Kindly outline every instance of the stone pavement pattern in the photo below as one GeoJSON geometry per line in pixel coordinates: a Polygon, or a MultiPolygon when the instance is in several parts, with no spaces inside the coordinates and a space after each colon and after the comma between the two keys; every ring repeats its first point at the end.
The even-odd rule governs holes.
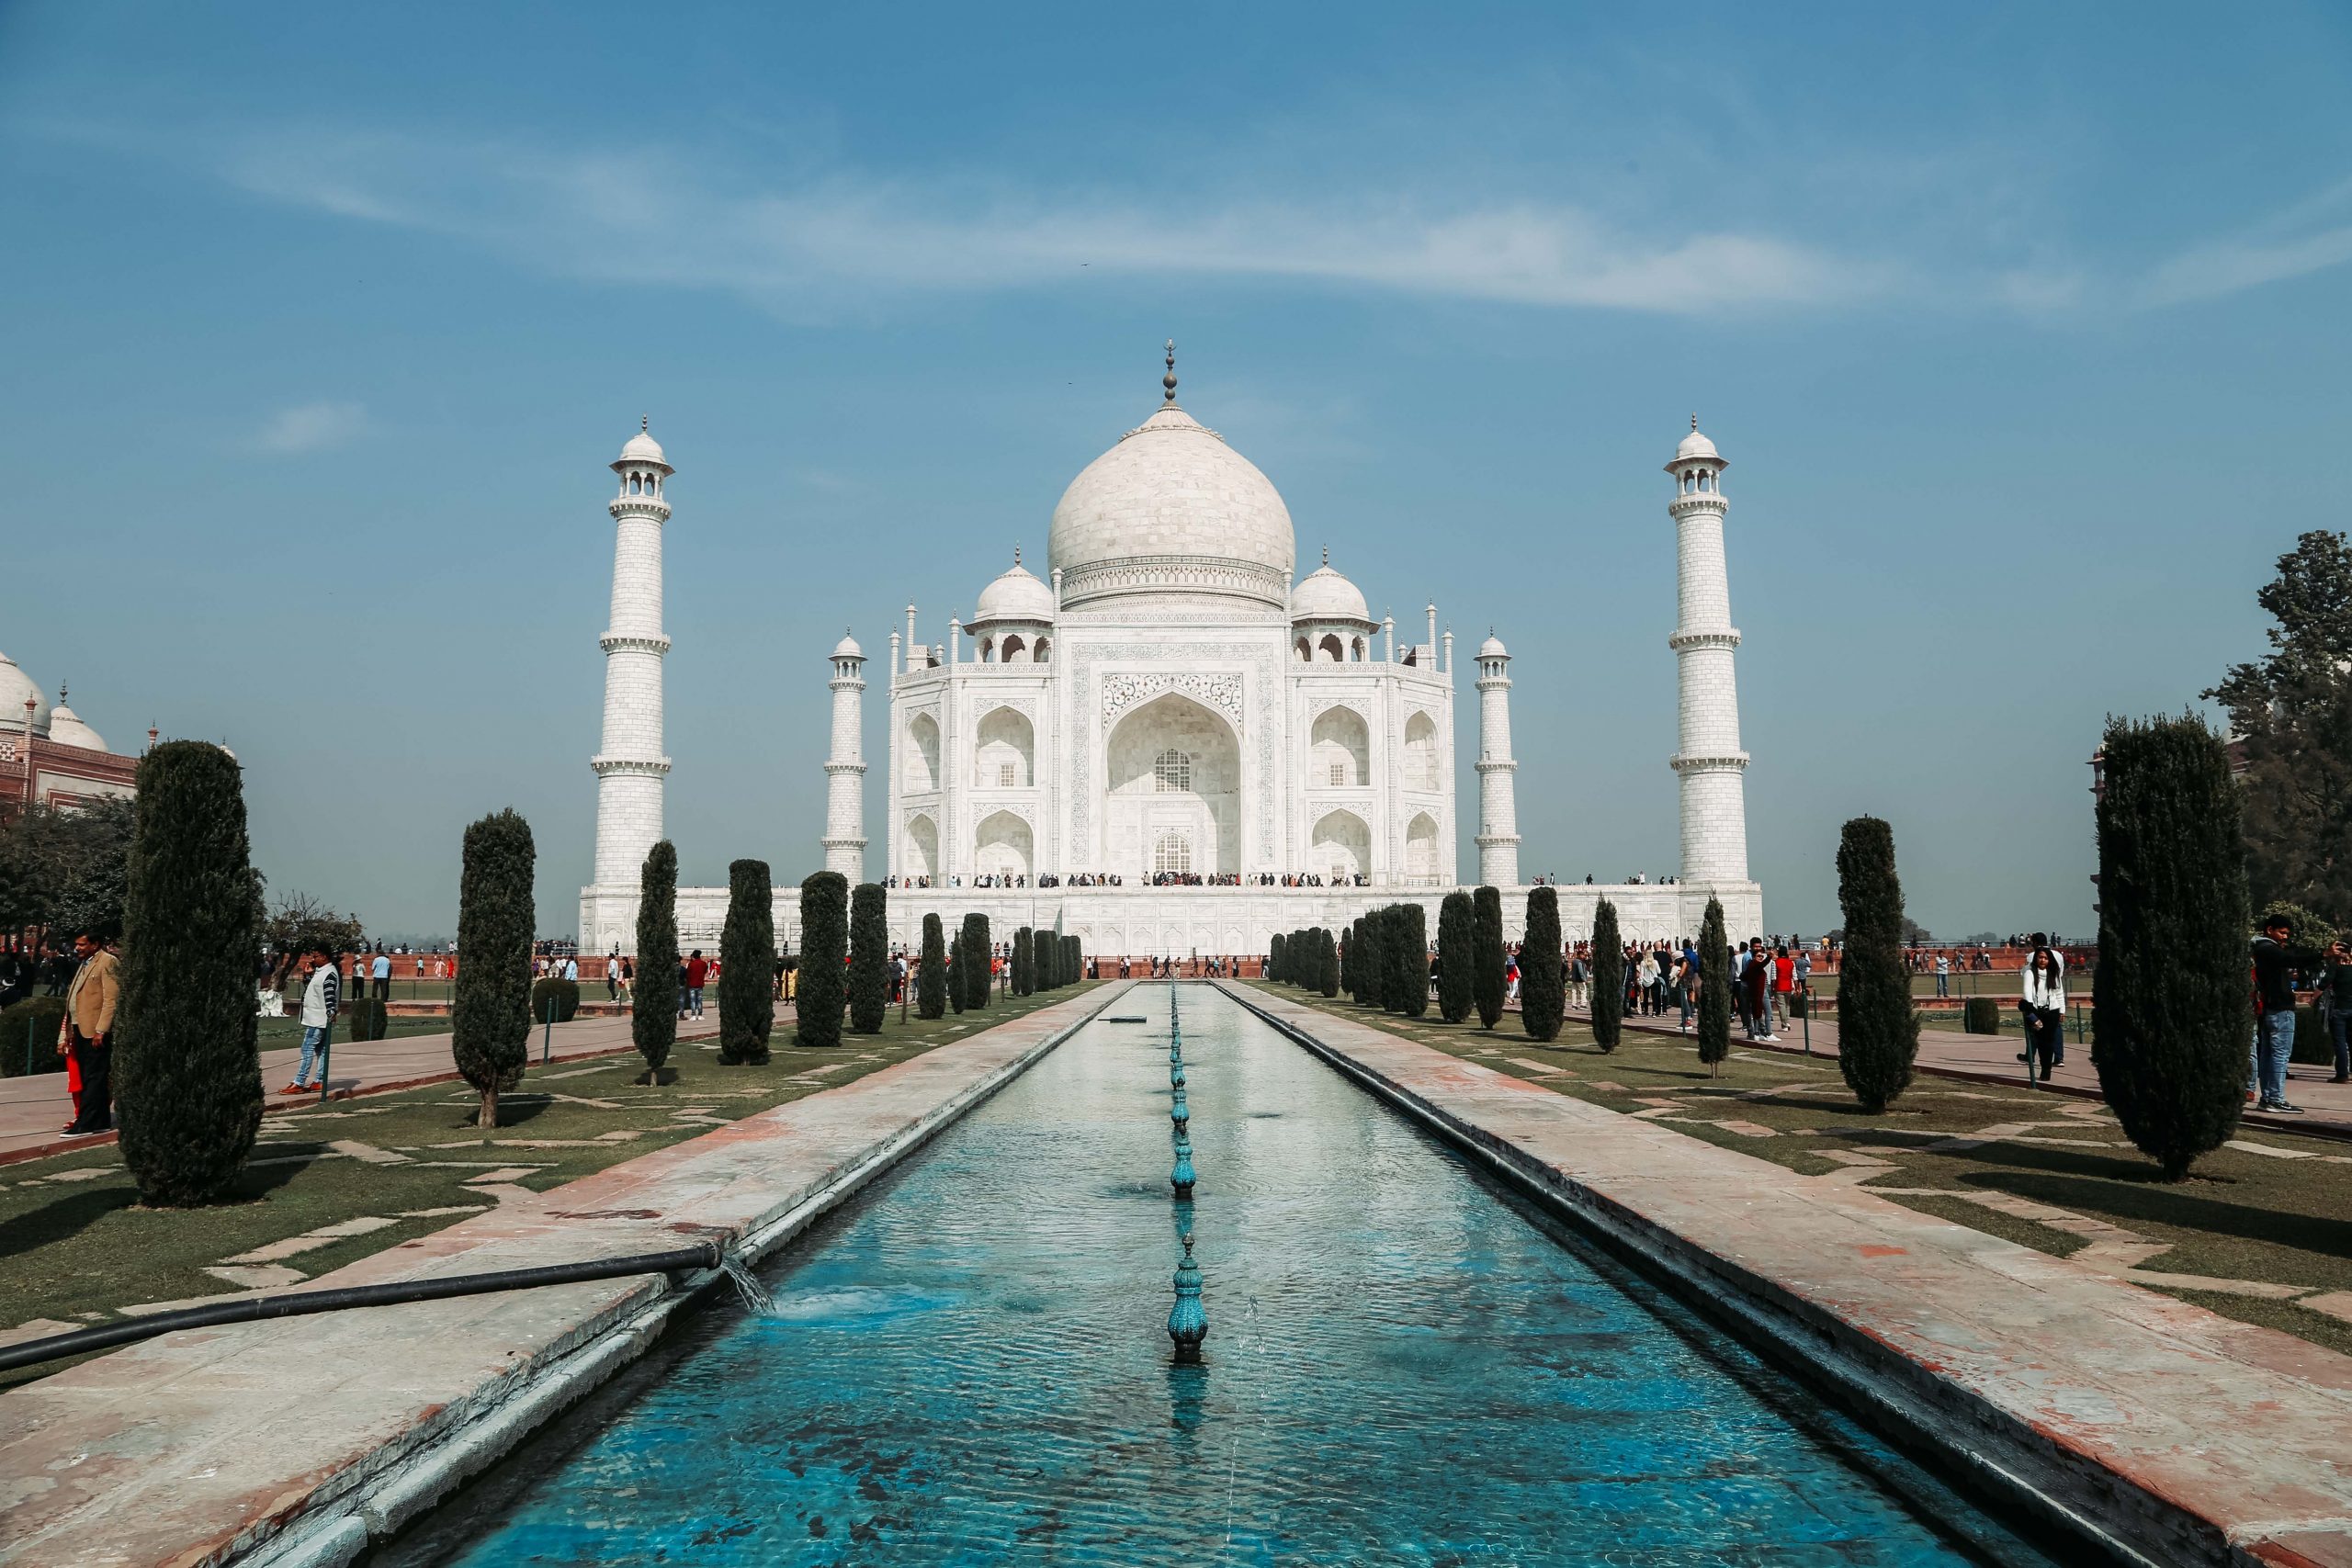
{"type": "Polygon", "coordinates": [[[2138,1288],[2120,1276],[2136,1259],[2120,1235],[2087,1261],[2062,1259],[1907,1209],[1857,1187],[1875,1172],[1813,1177],[1675,1133],[1653,1116],[1621,1115],[1370,1027],[1252,989],[1231,988],[1241,999],[1305,1033],[1615,1227],[1667,1243],[1745,1298],[1762,1301],[1863,1361],[1896,1356],[1977,1431],[1999,1436],[2012,1453],[2042,1456],[2038,1481],[2068,1488],[2077,1505],[2126,1513],[2134,1544],[2156,1562],[2222,1562],[2237,1551],[2274,1562],[2352,1566],[2352,1359],[2138,1288]]]}
{"type": "MultiPolygon", "coordinates": [[[[645,1347],[654,1325],[643,1324],[627,1347],[607,1337],[654,1307],[666,1287],[657,1276],[635,1277],[359,1310],[325,1316],[180,1331],[71,1367],[0,1396],[0,1563],[51,1568],[126,1568],[229,1561],[293,1526],[337,1529],[356,1551],[368,1537],[360,1509],[384,1507],[388,1480],[402,1457],[519,1398],[576,1351],[621,1359],[645,1347]]],[[[809,1096],[542,1194],[517,1188],[495,1209],[300,1286],[320,1289],[663,1251],[717,1236],[733,1246],[823,1192],[880,1148],[910,1142],[971,1102],[1125,989],[1098,987],[830,1090],[809,1096]]]]}

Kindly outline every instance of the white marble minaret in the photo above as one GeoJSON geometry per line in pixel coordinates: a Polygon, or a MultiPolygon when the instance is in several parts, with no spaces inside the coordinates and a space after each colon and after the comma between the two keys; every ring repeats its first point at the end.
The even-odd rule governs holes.
{"type": "Polygon", "coordinates": [[[859,645],[846,633],[831,653],[833,702],[831,752],[824,765],[828,780],[827,829],[822,840],[828,871],[841,873],[853,886],[864,882],[863,855],[867,841],[863,830],[863,781],[866,764],[863,761],[861,697],[865,683],[861,671],[865,660],[859,645]]]}
{"type": "Polygon", "coordinates": [[[1691,884],[1745,883],[1748,880],[1743,777],[1749,757],[1741,748],[1734,660],[1741,634],[1731,625],[1723,525],[1726,508],[1719,482],[1726,464],[1709,439],[1698,432],[1696,417],[1667,468],[1678,486],[1669,508],[1678,530],[1679,619],[1670,645],[1679,656],[1679,748],[1669,765],[1680,779],[1681,877],[1691,884]]]}
{"type": "Polygon", "coordinates": [[[663,532],[671,509],[663,496],[665,479],[674,472],[643,424],[611,467],[620,477],[620,490],[608,507],[617,527],[609,624],[600,642],[607,661],[601,749],[591,763],[599,782],[594,881],[599,886],[636,888],[646,854],[663,833],[663,791],[671,759],[663,754],[663,659],[672,643],[663,631],[663,532]]]}
{"type": "Polygon", "coordinates": [[[1507,671],[1510,656],[1498,637],[1491,633],[1477,651],[1479,709],[1479,753],[1476,767],[1480,785],[1480,830],[1475,840],[1479,851],[1480,884],[1501,888],[1519,886],[1518,851],[1520,842],[1515,816],[1515,761],[1512,755],[1508,702],[1510,684],[1507,671]]]}

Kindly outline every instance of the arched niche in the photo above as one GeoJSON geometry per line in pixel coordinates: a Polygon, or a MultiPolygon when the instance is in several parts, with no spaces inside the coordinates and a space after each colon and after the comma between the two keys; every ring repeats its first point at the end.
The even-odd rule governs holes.
{"type": "Polygon", "coordinates": [[[907,735],[909,745],[903,761],[907,772],[903,788],[910,793],[928,792],[937,788],[940,776],[940,757],[941,739],[939,726],[930,714],[919,713],[909,721],[907,735]]]}
{"type": "Polygon", "coordinates": [[[1341,883],[1360,874],[1370,875],[1372,863],[1370,829],[1363,818],[1351,811],[1334,810],[1317,820],[1311,832],[1307,870],[1341,883]]]}
{"type": "Polygon", "coordinates": [[[904,838],[899,874],[905,877],[937,877],[939,874],[939,839],[936,822],[928,813],[919,813],[909,819],[904,838]]]}
{"type": "Polygon", "coordinates": [[[1345,662],[1344,644],[1340,637],[1335,633],[1326,633],[1317,643],[1317,661],[1334,662],[1345,662]]]}
{"type": "Polygon", "coordinates": [[[1407,826],[1405,864],[1406,875],[1419,882],[1431,882],[1438,878],[1437,823],[1428,812],[1415,814],[1407,826]]]}
{"type": "Polygon", "coordinates": [[[1000,661],[1005,663],[1030,663],[1027,643],[1019,634],[1012,634],[1005,637],[1001,646],[1000,661]]]}
{"type": "Polygon", "coordinates": [[[1240,746],[1234,729],[1222,716],[1180,694],[1168,693],[1133,710],[1118,722],[1106,740],[1105,795],[1102,804],[1104,867],[1130,874],[1149,874],[1161,837],[1171,830],[1183,834],[1190,848],[1191,872],[1201,874],[1238,873],[1240,868],[1240,746]]]}
{"type": "Polygon", "coordinates": [[[1034,728],[1027,716],[1006,705],[991,709],[980,721],[976,733],[975,784],[979,787],[1027,787],[1034,781],[1034,728]]]}
{"type": "Polygon", "coordinates": [[[1369,728],[1362,716],[1351,708],[1335,705],[1316,716],[1310,731],[1309,782],[1313,787],[1359,787],[1369,781],[1369,728]]]}
{"type": "Polygon", "coordinates": [[[1436,724],[1426,711],[1416,711],[1408,718],[1404,737],[1404,759],[1407,787],[1423,791],[1439,790],[1440,756],[1436,724]]]}
{"type": "Polygon", "coordinates": [[[1032,866],[1033,833],[1029,824],[1012,812],[999,810],[983,818],[975,829],[974,868],[978,874],[1002,876],[1027,875],[1032,866]]]}

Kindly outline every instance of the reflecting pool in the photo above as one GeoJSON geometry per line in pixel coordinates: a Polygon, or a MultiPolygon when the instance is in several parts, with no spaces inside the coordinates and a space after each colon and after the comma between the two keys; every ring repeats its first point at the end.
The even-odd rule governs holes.
{"type": "Polygon", "coordinates": [[[776,1260],[765,1274],[778,1306],[757,1319],[716,1310],[390,1557],[403,1563],[963,1564],[1812,1564],[2048,1563],[1784,1378],[1724,1343],[1719,1332],[1472,1173],[1458,1157],[1227,998],[1199,985],[1178,987],[1198,1194],[1187,1210],[1171,1204],[1167,1036],[1171,987],[1142,984],[1112,1011],[1148,1014],[1148,1024],[1096,1022],[776,1260]],[[1194,1230],[1209,1325],[1202,1365],[1174,1367],[1167,1330],[1179,1229],[1194,1230]]]}

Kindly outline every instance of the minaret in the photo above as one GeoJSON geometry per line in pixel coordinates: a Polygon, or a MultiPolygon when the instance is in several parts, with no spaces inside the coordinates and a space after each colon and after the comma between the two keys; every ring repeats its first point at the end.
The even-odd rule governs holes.
{"type": "Polygon", "coordinates": [[[1505,888],[1520,885],[1515,807],[1515,761],[1512,756],[1508,700],[1511,683],[1506,670],[1511,656],[1492,630],[1478,650],[1476,688],[1480,696],[1480,754],[1476,765],[1480,784],[1480,830],[1475,840],[1479,850],[1481,885],[1505,888]]]}
{"type": "Polygon", "coordinates": [[[1669,764],[1680,780],[1681,877],[1690,883],[1746,883],[1748,879],[1744,800],[1744,772],[1749,760],[1740,744],[1734,656],[1741,638],[1730,619],[1723,525],[1726,508],[1719,482],[1726,464],[1710,440],[1700,433],[1693,414],[1690,432],[1665,469],[1675,478],[1677,491],[1668,508],[1678,528],[1679,626],[1668,643],[1679,658],[1679,746],[1669,764]]]}
{"type": "Polygon", "coordinates": [[[824,767],[828,781],[827,826],[821,843],[825,851],[825,870],[840,873],[854,885],[863,883],[863,853],[867,841],[863,832],[863,779],[861,696],[865,684],[862,672],[864,655],[857,642],[846,632],[831,655],[832,676],[829,685],[833,694],[831,748],[824,767]]]}
{"type": "Polygon", "coordinates": [[[663,834],[663,783],[672,762],[663,753],[663,659],[672,643],[662,630],[663,533],[671,510],[663,495],[666,478],[674,472],[643,421],[639,434],[630,439],[611,467],[620,478],[619,490],[608,507],[617,527],[608,629],[599,643],[607,658],[602,745],[591,766],[599,779],[594,882],[599,886],[635,888],[639,883],[644,857],[663,834]]]}

